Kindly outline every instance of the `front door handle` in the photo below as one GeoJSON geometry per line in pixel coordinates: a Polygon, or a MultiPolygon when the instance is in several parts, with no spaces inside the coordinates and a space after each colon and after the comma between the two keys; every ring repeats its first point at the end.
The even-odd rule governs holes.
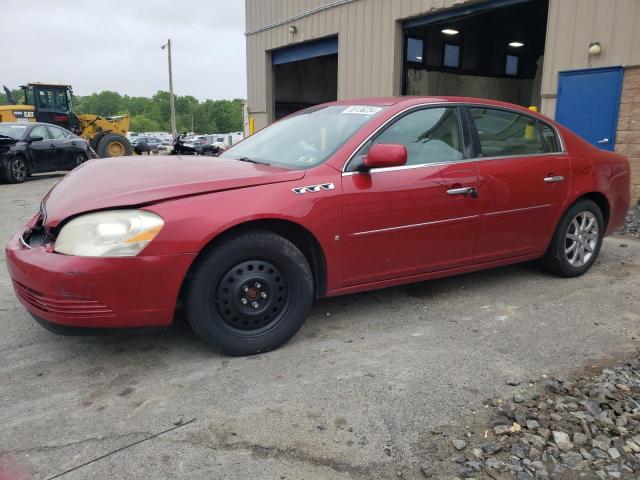
{"type": "Polygon", "coordinates": [[[598,142],[596,143],[601,144],[605,144],[609,143],[609,139],[608,138],[604,138],[596,141],[598,142]]]}
{"type": "Polygon", "coordinates": [[[477,190],[475,188],[471,187],[461,187],[459,188],[455,188],[447,190],[447,194],[452,195],[465,195],[470,194],[472,198],[477,198],[478,194],[477,190]]]}
{"type": "Polygon", "coordinates": [[[544,178],[544,182],[549,183],[554,183],[561,182],[565,180],[565,178],[564,176],[556,175],[551,175],[553,176],[548,176],[544,178]]]}

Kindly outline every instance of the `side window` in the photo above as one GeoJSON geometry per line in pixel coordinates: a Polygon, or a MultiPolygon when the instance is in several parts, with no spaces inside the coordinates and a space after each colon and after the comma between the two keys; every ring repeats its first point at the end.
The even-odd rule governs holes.
{"type": "Polygon", "coordinates": [[[41,137],[46,140],[51,138],[48,131],[44,126],[40,125],[38,125],[32,129],[30,133],[30,137],[41,137]]]}
{"type": "Polygon", "coordinates": [[[53,139],[65,139],[69,137],[69,132],[68,132],[61,128],[52,126],[48,126],[51,133],[53,139]]]}
{"type": "Polygon", "coordinates": [[[458,68],[460,67],[460,45],[445,43],[443,49],[443,67],[458,68]]]}
{"type": "Polygon", "coordinates": [[[463,159],[463,148],[457,110],[455,107],[440,108],[436,107],[415,111],[404,116],[385,129],[375,138],[365,144],[355,157],[365,156],[372,144],[401,144],[406,147],[408,156],[406,165],[418,165],[430,163],[451,162],[463,159]]]}
{"type": "Polygon", "coordinates": [[[561,150],[559,141],[555,132],[553,128],[547,124],[542,122],[539,122],[540,127],[542,134],[543,139],[547,152],[552,153],[560,152],[561,150]]]}
{"type": "Polygon", "coordinates": [[[482,156],[487,157],[526,155],[545,153],[545,148],[535,119],[525,115],[494,108],[470,108],[476,127],[482,152],[482,156]]]}

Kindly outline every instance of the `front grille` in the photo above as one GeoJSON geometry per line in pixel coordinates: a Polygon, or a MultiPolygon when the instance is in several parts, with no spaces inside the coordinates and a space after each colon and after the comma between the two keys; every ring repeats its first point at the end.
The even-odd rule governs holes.
{"type": "Polygon", "coordinates": [[[40,311],[69,318],[102,318],[114,316],[114,313],[111,308],[97,301],[93,300],[75,297],[56,297],[48,296],[14,281],[14,288],[18,296],[27,304],[40,311]]]}

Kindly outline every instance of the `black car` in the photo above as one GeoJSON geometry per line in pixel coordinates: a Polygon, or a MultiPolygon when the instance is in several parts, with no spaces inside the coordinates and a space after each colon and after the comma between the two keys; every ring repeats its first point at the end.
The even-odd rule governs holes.
{"type": "Polygon", "coordinates": [[[89,159],[98,158],[87,141],[65,129],[59,126],[43,123],[31,123],[8,122],[0,124],[0,177],[11,183],[22,183],[30,174],[72,169],[89,159]]]}
{"type": "Polygon", "coordinates": [[[161,140],[155,137],[145,136],[141,136],[136,138],[131,142],[135,153],[139,155],[156,151],[163,145],[161,140]]]}

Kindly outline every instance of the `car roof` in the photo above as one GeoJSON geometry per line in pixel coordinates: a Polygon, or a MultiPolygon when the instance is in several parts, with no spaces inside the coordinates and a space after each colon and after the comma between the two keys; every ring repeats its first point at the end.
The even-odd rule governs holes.
{"type": "Polygon", "coordinates": [[[48,123],[44,122],[1,122],[4,124],[22,125],[27,126],[40,126],[38,125],[47,126],[52,126],[64,129],[68,131],[70,131],[69,130],[65,128],[58,125],[48,123]]]}
{"type": "Polygon", "coordinates": [[[341,100],[324,104],[327,105],[364,105],[387,106],[395,106],[402,105],[408,107],[415,105],[445,103],[459,103],[500,107],[523,111],[523,112],[534,113],[528,108],[518,105],[506,102],[490,99],[473,97],[455,96],[396,96],[394,97],[370,97],[341,100]]]}

